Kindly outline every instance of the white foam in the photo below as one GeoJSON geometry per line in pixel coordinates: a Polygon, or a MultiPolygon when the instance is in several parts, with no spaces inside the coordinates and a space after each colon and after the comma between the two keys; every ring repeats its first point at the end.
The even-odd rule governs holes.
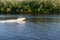
{"type": "Polygon", "coordinates": [[[19,19],[15,19],[7,20],[1,20],[0,23],[11,23],[15,22],[20,23],[25,23],[24,19],[25,21],[25,18],[17,18],[19,19]]]}

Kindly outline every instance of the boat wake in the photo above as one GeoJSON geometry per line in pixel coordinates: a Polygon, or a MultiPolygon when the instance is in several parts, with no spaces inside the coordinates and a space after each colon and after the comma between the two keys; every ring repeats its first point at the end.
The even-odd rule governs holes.
{"type": "Polygon", "coordinates": [[[15,19],[7,20],[0,20],[0,23],[11,23],[15,22],[20,23],[25,23],[24,19],[25,21],[25,18],[17,18],[19,19],[15,19]]]}

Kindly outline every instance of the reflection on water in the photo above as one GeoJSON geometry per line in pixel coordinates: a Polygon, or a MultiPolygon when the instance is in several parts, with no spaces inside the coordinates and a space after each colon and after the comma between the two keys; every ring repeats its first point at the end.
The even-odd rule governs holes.
{"type": "Polygon", "coordinates": [[[58,18],[26,18],[27,21],[36,22],[36,23],[41,22],[60,22],[60,19],[58,18]]]}
{"type": "MultiPolygon", "coordinates": [[[[26,20],[23,21],[22,22],[24,22],[24,23],[18,23],[18,22],[16,22],[16,19],[14,23],[12,19],[10,22],[6,22],[6,21],[4,23],[0,23],[0,40],[60,40],[60,19],[50,19],[50,18],[48,19],[48,18],[46,18],[44,19],[44,18],[26,18],[26,20]],[[12,22],[11,21],[12,21],[12,22]],[[25,22],[24,21],[25,21],[25,22]],[[10,23],[11,22],[11,23],[10,23]]],[[[9,21],[9,20],[8,21],[9,21]]],[[[21,22],[21,21],[20,22],[21,22]]]]}

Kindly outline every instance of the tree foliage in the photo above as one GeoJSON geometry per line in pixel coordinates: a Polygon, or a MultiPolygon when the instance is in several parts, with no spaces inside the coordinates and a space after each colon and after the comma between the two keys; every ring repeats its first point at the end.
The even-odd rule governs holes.
{"type": "Polygon", "coordinates": [[[54,2],[50,1],[42,1],[38,0],[40,1],[31,1],[29,2],[25,1],[19,2],[20,1],[15,2],[17,1],[11,2],[7,1],[3,2],[0,2],[0,13],[4,12],[9,13],[15,14],[19,13],[20,15],[20,13],[25,14],[34,14],[32,15],[37,14],[37,15],[40,14],[60,14],[60,4],[59,6],[60,3],[57,3],[53,1],[54,2]]]}

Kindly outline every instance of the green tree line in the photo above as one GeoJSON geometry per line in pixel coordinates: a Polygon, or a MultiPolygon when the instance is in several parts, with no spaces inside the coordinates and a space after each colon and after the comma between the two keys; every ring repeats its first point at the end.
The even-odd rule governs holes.
{"type": "Polygon", "coordinates": [[[34,14],[38,15],[42,14],[46,15],[51,14],[60,14],[60,4],[59,6],[60,3],[53,1],[55,2],[49,1],[28,1],[30,2],[25,1],[19,2],[20,1],[15,2],[17,1],[13,2],[5,1],[7,2],[0,2],[0,13],[2,13],[9,14],[7,13],[12,14],[22,14],[20,13],[25,14],[29,14],[36,15],[34,14]]]}

